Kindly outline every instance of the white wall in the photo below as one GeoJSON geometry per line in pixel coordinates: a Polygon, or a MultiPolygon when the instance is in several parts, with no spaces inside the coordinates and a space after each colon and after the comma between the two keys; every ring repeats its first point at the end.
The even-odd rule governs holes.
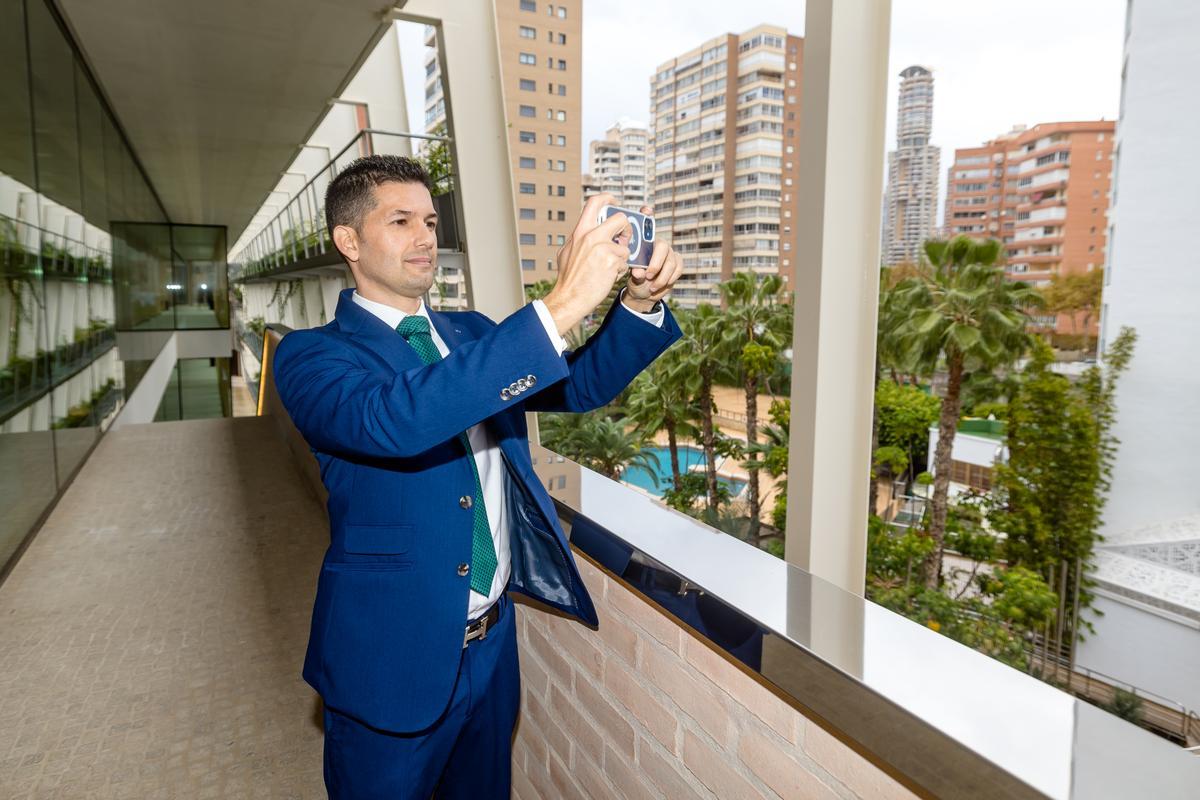
{"type": "Polygon", "coordinates": [[[1104,293],[1103,340],[1109,343],[1123,325],[1135,327],[1139,338],[1131,367],[1118,386],[1115,434],[1120,440],[1103,532],[1109,534],[1200,512],[1200,496],[1195,477],[1195,455],[1200,449],[1200,427],[1195,424],[1200,405],[1200,335],[1200,271],[1194,245],[1196,221],[1200,216],[1200,155],[1193,136],[1200,123],[1200,103],[1196,102],[1196,76],[1200,74],[1200,4],[1158,0],[1137,0],[1131,4],[1121,118],[1117,130],[1111,235],[1104,293]]]}
{"type": "Polygon", "coordinates": [[[176,333],[171,333],[152,364],[147,370],[111,426],[110,431],[114,431],[126,424],[137,424],[153,422],[159,406],[177,361],[176,333]]]}
{"type": "MultiPolygon", "coordinates": [[[[955,436],[952,451],[952,460],[986,467],[990,467],[998,460],[1004,461],[999,455],[1008,456],[1002,441],[973,435],[959,431],[955,436]]],[[[938,439],[938,427],[931,427],[930,431],[927,463],[932,467],[938,439]]]]}
{"type": "Polygon", "coordinates": [[[1089,616],[1097,631],[1078,647],[1076,659],[1078,666],[1094,670],[1183,704],[1192,710],[1200,710],[1200,623],[1136,607],[1123,599],[1116,599],[1098,592],[1094,607],[1104,613],[1104,617],[1089,616]]]}

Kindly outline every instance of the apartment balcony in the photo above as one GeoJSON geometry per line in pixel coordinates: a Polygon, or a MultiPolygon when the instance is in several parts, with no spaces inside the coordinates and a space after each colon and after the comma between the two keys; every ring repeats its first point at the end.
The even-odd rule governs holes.
{"type": "Polygon", "coordinates": [[[1066,186],[1069,178],[1069,170],[1060,165],[1055,164],[1056,168],[1048,170],[1034,176],[1029,184],[1017,187],[1017,194],[1030,194],[1037,191],[1044,191],[1048,188],[1060,188],[1066,186]]]}
{"type": "Polygon", "coordinates": [[[1061,262],[1063,257],[1061,252],[1044,252],[1040,253],[1031,253],[1021,257],[1021,260],[1030,264],[1032,269],[1043,270],[1051,270],[1051,267],[1061,262]]]}
{"type": "Polygon", "coordinates": [[[1066,206],[1067,198],[1065,192],[1057,192],[1050,197],[1038,196],[1043,193],[1035,191],[1026,194],[1023,200],[1016,205],[1015,209],[1018,213],[1027,211],[1031,211],[1040,209],[1066,206]]]}
{"type": "Polygon", "coordinates": [[[1065,236],[1062,233],[1050,235],[1040,235],[1029,238],[1015,238],[1010,244],[1010,246],[1018,246],[1022,248],[1051,247],[1059,247],[1065,242],[1065,236]]]}

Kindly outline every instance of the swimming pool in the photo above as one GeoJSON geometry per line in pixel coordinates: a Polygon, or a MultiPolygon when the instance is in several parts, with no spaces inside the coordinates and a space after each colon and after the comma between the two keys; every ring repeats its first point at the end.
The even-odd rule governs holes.
{"type": "MultiPolygon", "coordinates": [[[[625,481],[660,497],[671,484],[671,465],[669,448],[665,446],[653,446],[642,449],[644,452],[658,457],[658,469],[653,472],[659,477],[657,486],[647,469],[637,466],[629,466],[621,477],[625,481]]],[[[677,447],[681,472],[686,472],[694,465],[703,465],[705,461],[702,448],[686,445],[677,447]]],[[[727,487],[733,497],[737,497],[745,486],[745,481],[729,479],[718,475],[718,481],[727,487]]],[[[718,455],[718,467],[722,463],[718,455]]]]}

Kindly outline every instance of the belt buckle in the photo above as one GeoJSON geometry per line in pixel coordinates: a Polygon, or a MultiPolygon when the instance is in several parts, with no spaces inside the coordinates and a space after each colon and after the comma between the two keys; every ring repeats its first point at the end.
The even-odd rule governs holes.
{"type": "Polygon", "coordinates": [[[464,637],[463,648],[465,649],[471,640],[486,638],[489,620],[486,614],[479,619],[466,627],[464,637]]]}

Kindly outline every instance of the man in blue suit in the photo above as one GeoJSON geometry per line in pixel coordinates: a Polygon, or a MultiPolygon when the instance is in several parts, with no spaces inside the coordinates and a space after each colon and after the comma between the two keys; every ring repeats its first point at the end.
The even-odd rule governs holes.
{"type": "MultiPolygon", "coordinates": [[[[509,798],[512,736],[519,709],[519,673],[513,610],[506,591],[519,592],[592,626],[598,621],[549,497],[531,467],[525,411],[589,411],[607,403],[681,334],[662,300],[681,272],[681,258],[659,241],[649,268],[628,270],[624,214],[597,225],[599,210],[612,196],[592,197],[559,257],[559,276],[552,292],[497,323],[476,312],[432,313],[421,300],[435,279],[437,222],[425,170],[413,159],[372,155],[354,162],[331,182],[325,199],[330,236],[354,275],[356,288],[341,293],[333,323],[287,335],[276,350],[274,372],[281,400],[316,456],[328,495],[331,542],[320,571],[304,677],[325,699],[325,783],[331,798],[465,798],[509,798]],[[594,310],[627,273],[627,286],[584,346],[570,353],[561,337],[594,310]]],[[[487,261],[477,244],[475,265],[487,261]]]]}

